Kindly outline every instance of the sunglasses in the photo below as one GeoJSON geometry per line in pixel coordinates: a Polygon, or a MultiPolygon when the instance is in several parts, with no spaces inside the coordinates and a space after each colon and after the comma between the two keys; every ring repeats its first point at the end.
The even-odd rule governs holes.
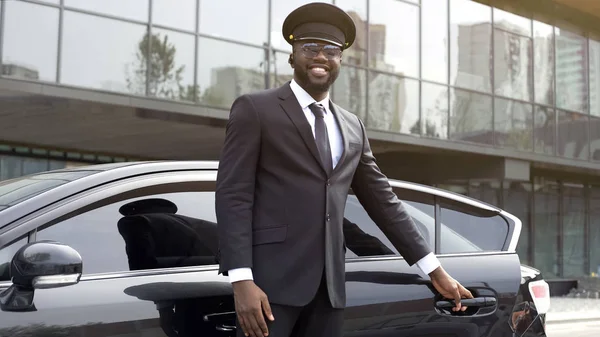
{"type": "Polygon", "coordinates": [[[331,59],[339,58],[341,56],[342,52],[341,48],[337,46],[326,44],[328,45],[321,45],[314,43],[306,43],[301,46],[300,49],[303,55],[308,58],[314,58],[322,51],[326,58],[331,59]]]}

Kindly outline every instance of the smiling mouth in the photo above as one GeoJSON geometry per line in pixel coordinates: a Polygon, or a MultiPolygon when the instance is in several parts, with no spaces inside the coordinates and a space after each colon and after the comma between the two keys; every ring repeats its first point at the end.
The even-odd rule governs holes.
{"type": "Polygon", "coordinates": [[[314,65],[309,67],[309,70],[312,75],[316,77],[322,77],[327,75],[329,71],[327,67],[326,66],[314,65]]]}

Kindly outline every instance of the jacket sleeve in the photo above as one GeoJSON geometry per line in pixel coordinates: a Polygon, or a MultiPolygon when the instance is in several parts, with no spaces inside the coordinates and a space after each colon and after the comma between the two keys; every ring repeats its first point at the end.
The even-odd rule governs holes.
{"type": "Polygon", "coordinates": [[[228,122],[226,126],[225,138],[221,153],[216,184],[215,206],[216,210],[219,246],[218,260],[220,265],[219,272],[226,275],[228,270],[240,268],[252,268],[252,225],[255,183],[255,179],[260,152],[261,138],[261,128],[258,114],[250,96],[244,95],[234,101],[231,108],[228,122]]]}
{"type": "Polygon", "coordinates": [[[370,147],[365,127],[359,119],[363,141],[363,147],[360,160],[354,175],[351,187],[360,202],[370,217],[388,238],[393,245],[411,266],[431,252],[430,248],[401,202],[394,193],[387,178],[380,170],[370,147]]]}

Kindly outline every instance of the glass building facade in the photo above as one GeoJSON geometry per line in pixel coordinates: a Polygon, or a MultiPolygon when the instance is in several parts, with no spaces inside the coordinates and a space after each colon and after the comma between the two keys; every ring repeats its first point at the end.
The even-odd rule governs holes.
{"type": "MultiPolygon", "coordinates": [[[[337,103],[362,117],[369,129],[501,148],[591,162],[600,161],[600,40],[470,0],[335,0],[335,4],[346,10],[354,19],[358,28],[356,44],[344,53],[342,72],[331,95],[337,103]]],[[[176,4],[169,0],[92,1],[84,0],[2,1],[2,76],[197,104],[226,109],[240,94],[281,85],[292,77],[292,70],[287,62],[290,49],[279,31],[287,13],[307,0],[222,0],[218,1],[178,0],[176,4]]]]}
{"type": "MultiPolygon", "coordinates": [[[[435,181],[431,184],[457,191],[502,207],[522,218],[524,227],[518,250],[523,261],[541,269],[550,278],[595,276],[600,269],[600,183],[600,101],[600,38],[575,26],[566,29],[552,17],[510,10],[499,4],[493,7],[480,0],[331,0],[354,18],[358,31],[353,47],[344,52],[342,69],[332,91],[332,100],[362,118],[370,132],[410,136],[428,144],[448,143],[481,148],[521,158],[531,156],[550,163],[555,159],[569,160],[569,167],[586,167],[588,172],[579,174],[535,167],[528,182],[503,179],[435,181]]],[[[304,0],[30,0],[0,1],[0,46],[1,78],[109,93],[227,111],[234,99],[242,94],[281,85],[292,78],[292,68],[287,64],[290,48],[281,35],[281,24],[291,10],[310,1],[304,0]]],[[[6,151],[1,159],[0,178],[29,173],[23,168],[12,170],[16,158],[28,158],[29,154],[6,151]]],[[[77,154],[77,158],[56,159],[47,153],[39,156],[48,160],[91,162],[128,160],[126,153],[122,158],[77,154]]],[[[47,163],[38,167],[55,167],[47,163]]],[[[81,154],[88,151],[82,144],[81,154]]]]}

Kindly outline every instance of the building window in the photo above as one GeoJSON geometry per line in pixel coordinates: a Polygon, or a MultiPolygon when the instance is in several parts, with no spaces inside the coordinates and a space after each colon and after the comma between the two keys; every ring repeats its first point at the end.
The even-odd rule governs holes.
{"type": "Polygon", "coordinates": [[[58,32],[59,10],[55,8],[17,1],[2,1],[5,8],[4,35],[1,75],[7,77],[28,80],[56,81],[57,52],[58,48],[58,32]]]}
{"type": "Polygon", "coordinates": [[[585,260],[586,255],[584,251],[586,246],[585,242],[586,212],[584,186],[579,184],[574,184],[562,183],[562,231],[562,276],[565,277],[582,277],[586,271],[585,260]]]}
{"type": "Polygon", "coordinates": [[[540,270],[546,279],[560,276],[558,255],[559,251],[558,244],[560,238],[559,233],[559,218],[560,214],[559,201],[560,197],[559,190],[559,184],[554,181],[550,181],[543,179],[536,183],[536,190],[534,198],[535,216],[535,241],[534,267],[540,270]]]}

